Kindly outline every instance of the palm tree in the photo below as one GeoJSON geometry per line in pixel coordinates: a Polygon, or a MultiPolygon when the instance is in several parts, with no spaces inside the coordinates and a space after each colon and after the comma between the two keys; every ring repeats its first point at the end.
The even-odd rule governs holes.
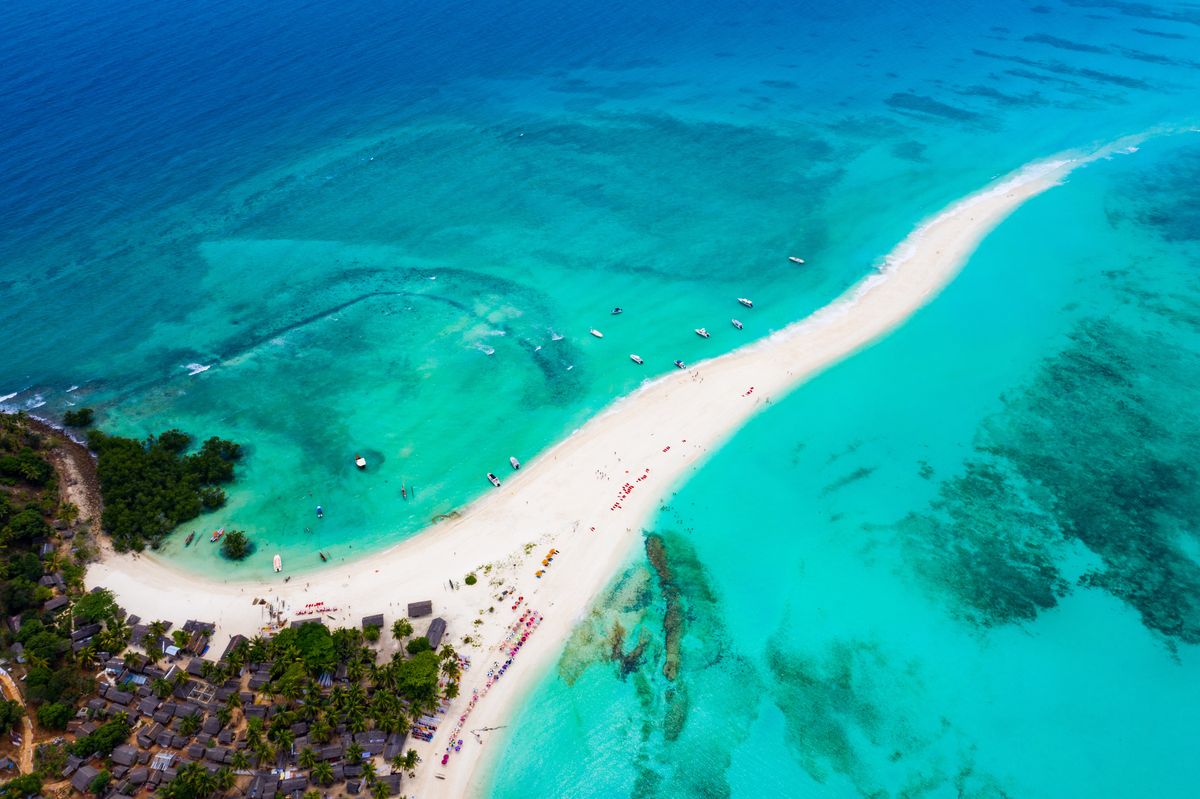
{"type": "Polygon", "coordinates": [[[151,683],[151,691],[160,699],[164,699],[171,695],[173,689],[170,683],[161,678],[155,678],[151,683]]]}
{"type": "Polygon", "coordinates": [[[370,788],[372,799],[386,799],[389,795],[389,787],[384,783],[379,781],[375,781],[370,788]]]}
{"type": "Polygon", "coordinates": [[[360,761],[363,753],[360,745],[353,741],[345,750],[345,756],[348,761],[352,763],[356,763],[360,761]]]}
{"type": "Polygon", "coordinates": [[[254,748],[256,758],[259,765],[271,762],[275,756],[275,749],[270,743],[264,740],[260,740],[254,748]]]}
{"type": "Polygon", "coordinates": [[[405,618],[400,618],[395,621],[392,626],[393,637],[398,641],[409,636],[413,633],[413,628],[411,622],[405,618]]]}
{"type": "Polygon", "coordinates": [[[303,799],[321,799],[321,795],[319,791],[313,790],[308,790],[303,795],[303,799]]]}
{"type": "Polygon", "coordinates": [[[236,784],[236,776],[230,768],[222,766],[214,773],[214,780],[215,790],[223,794],[227,792],[233,788],[236,784]]]}
{"type": "Polygon", "coordinates": [[[256,636],[250,640],[247,649],[247,659],[252,663],[264,663],[269,655],[269,646],[266,640],[261,636],[256,636]]]}
{"type": "Polygon", "coordinates": [[[180,734],[186,737],[192,736],[200,729],[201,723],[201,718],[199,713],[195,713],[184,717],[180,722],[179,728],[180,734]]]}
{"type": "Polygon", "coordinates": [[[317,761],[316,753],[312,748],[306,746],[300,753],[298,759],[299,766],[303,769],[312,769],[317,761]]]}
{"type": "Polygon", "coordinates": [[[322,761],[315,764],[311,772],[312,779],[317,783],[323,786],[329,786],[333,781],[333,772],[332,767],[328,761],[322,761]]]}
{"type": "Polygon", "coordinates": [[[371,759],[365,759],[361,764],[362,774],[365,781],[372,782],[376,779],[376,770],[374,761],[371,759]]]}
{"type": "Polygon", "coordinates": [[[403,758],[404,770],[411,772],[415,770],[416,765],[421,762],[421,758],[416,750],[411,748],[404,754],[403,758]]]}
{"type": "Polygon", "coordinates": [[[97,653],[95,648],[91,643],[81,648],[75,657],[80,667],[86,669],[94,667],[97,663],[97,653]]]}
{"type": "Polygon", "coordinates": [[[329,741],[332,735],[332,729],[324,714],[320,714],[312,722],[309,729],[309,739],[319,743],[325,743],[329,741]]]}
{"type": "Polygon", "coordinates": [[[451,700],[457,697],[459,692],[458,687],[458,683],[450,680],[447,684],[443,692],[444,697],[448,700],[451,700]]]}
{"type": "Polygon", "coordinates": [[[290,729],[279,729],[274,736],[274,740],[278,748],[286,751],[290,751],[294,742],[294,736],[290,729]]]}
{"type": "Polygon", "coordinates": [[[243,750],[235,750],[232,754],[230,760],[230,766],[236,771],[243,771],[248,770],[250,765],[249,758],[243,750]]]}

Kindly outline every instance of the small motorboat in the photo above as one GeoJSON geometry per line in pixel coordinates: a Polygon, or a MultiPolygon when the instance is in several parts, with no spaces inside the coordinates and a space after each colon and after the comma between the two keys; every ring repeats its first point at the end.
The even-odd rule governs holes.
{"type": "Polygon", "coordinates": [[[406,485],[402,484],[402,488],[401,491],[402,495],[402,499],[406,500],[406,502],[408,497],[407,493],[407,489],[406,485]]]}
{"type": "Polygon", "coordinates": [[[495,474],[491,472],[487,473],[487,478],[492,485],[496,487],[500,487],[501,481],[497,478],[495,474]]]}
{"type": "Polygon", "coordinates": [[[741,330],[743,329],[743,325],[740,321],[736,319],[731,319],[732,324],[736,329],[741,330]]]}
{"type": "Polygon", "coordinates": [[[510,464],[514,470],[520,470],[521,465],[518,459],[514,456],[510,456],[510,464]]]}
{"type": "Polygon", "coordinates": [[[635,354],[631,354],[630,359],[635,363],[641,366],[644,362],[643,359],[639,356],[635,354]]]}
{"type": "Polygon", "coordinates": [[[674,363],[675,366],[680,369],[685,369],[686,367],[685,363],[681,360],[675,360],[674,363]]]}
{"type": "Polygon", "coordinates": [[[322,552],[319,551],[319,555],[322,561],[322,562],[326,562],[328,559],[326,555],[322,552]]]}
{"type": "Polygon", "coordinates": [[[189,546],[193,541],[195,537],[195,533],[194,531],[188,535],[185,541],[185,547],[189,546]]]}
{"type": "Polygon", "coordinates": [[[318,505],[316,508],[316,515],[318,519],[323,518],[324,513],[322,506],[318,505]]]}
{"type": "Polygon", "coordinates": [[[611,312],[611,315],[618,315],[622,313],[623,313],[623,309],[620,307],[614,307],[611,312]]]}
{"type": "Polygon", "coordinates": [[[280,554],[275,554],[273,560],[273,565],[275,573],[281,572],[282,568],[282,562],[280,554]]]}
{"type": "Polygon", "coordinates": [[[744,306],[748,308],[753,308],[753,303],[750,299],[746,298],[738,297],[737,302],[744,306]]]}
{"type": "Polygon", "coordinates": [[[355,460],[355,464],[359,470],[365,470],[367,464],[366,459],[362,456],[356,453],[355,460]]]}
{"type": "Polygon", "coordinates": [[[710,338],[710,334],[708,332],[705,328],[695,328],[695,333],[699,336],[703,338],[710,338]]]}
{"type": "Polygon", "coordinates": [[[225,527],[223,527],[213,532],[210,538],[210,543],[214,543],[218,541],[223,535],[225,531],[225,527]]]}
{"type": "Polygon", "coordinates": [[[602,338],[604,337],[602,333],[596,329],[592,329],[588,332],[593,336],[597,338],[602,338]]]}
{"type": "Polygon", "coordinates": [[[788,256],[788,260],[796,264],[801,265],[805,264],[805,260],[796,256],[788,256]]]}

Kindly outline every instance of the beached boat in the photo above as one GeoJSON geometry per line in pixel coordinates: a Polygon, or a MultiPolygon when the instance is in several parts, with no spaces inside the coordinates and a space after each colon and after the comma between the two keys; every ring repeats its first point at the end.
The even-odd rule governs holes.
{"type": "Polygon", "coordinates": [[[188,535],[185,541],[185,547],[190,545],[193,541],[195,537],[195,533],[194,531],[188,535]]]}
{"type": "Polygon", "coordinates": [[[590,334],[598,338],[602,338],[604,337],[602,333],[596,329],[590,329],[590,334]]]}
{"type": "Polygon", "coordinates": [[[226,529],[222,527],[217,530],[213,532],[210,538],[210,543],[214,543],[218,541],[223,535],[226,529]]]}
{"type": "Polygon", "coordinates": [[[492,485],[496,487],[500,487],[501,483],[494,473],[487,473],[487,478],[492,485]]]}
{"type": "Polygon", "coordinates": [[[805,260],[796,256],[788,256],[788,260],[794,263],[801,265],[805,264],[805,260]]]}
{"type": "Polygon", "coordinates": [[[282,562],[280,554],[275,554],[273,560],[273,566],[275,572],[281,572],[282,568],[282,562]]]}
{"type": "Polygon", "coordinates": [[[355,464],[359,470],[364,470],[367,464],[366,459],[362,456],[356,453],[355,458],[355,464]]]}
{"type": "Polygon", "coordinates": [[[623,313],[623,309],[620,307],[614,307],[611,312],[611,315],[618,315],[622,313],[623,313]]]}
{"type": "Polygon", "coordinates": [[[748,308],[753,308],[753,302],[749,299],[740,297],[736,299],[740,304],[748,308]]]}
{"type": "Polygon", "coordinates": [[[739,330],[743,329],[743,325],[740,321],[736,319],[732,319],[731,322],[734,327],[739,330]]]}
{"type": "Polygon", "coordinates": [[[631,354],[630,359],[635,363],[641,366],[644,362],[643,359],[639,356],[635,354],[631,354]]]}
{"type": "Polygon", "coordinates": [[[699,336],[703,338],[710,338],[710,334],[708,332],[705,328],[695,328],[695,333],[699,336]]]}
{"type": "Polygon", "coordinates": [[[521,464],[518,459],[514,456],[510,456],[510,463],[513,469],[516,470],[520,469],[521,464]]]}
{"type": "Polygon", "coordinates": [[[678,368],[683,369],[687,368],[686,367],[685,363],[681,360],[674,360],[674,365],[678,368]]]}

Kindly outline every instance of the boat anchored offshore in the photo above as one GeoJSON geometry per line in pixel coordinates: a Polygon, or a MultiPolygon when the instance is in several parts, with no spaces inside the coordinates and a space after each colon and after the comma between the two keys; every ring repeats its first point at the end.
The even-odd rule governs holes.
{"type": "Polygon", "coordinates": [[[185,547],[189,546],[193,541],[195,537],[195,533],[194,531],[188,535],[185,541],[185,547]]]}
{"type": "Polygon", "coordinates": [[[703,338],[710,338],[710,334],[708,332],[705,328],[695,328],[695,333],[699,336],[703,338]]]}
{"type": "Polygon", "coordinates": [[[750,299],[746,298],[738,297],[737,302],[744,306],[748,308],[753,308],[753,303],[750,299]]]}
{"type": "Polygon", "coordinates": [[[622,313],[623,313],[623,309],[620,307],[614,307],[611,312],[611,315],[618,315],[622,313]]]}
{"type": "Polygon", "coordinates": [[[802,265],[805,264],[805,260],[796,256],[788,256],[788,260],[796,264],[802,265]]]}
{"type": "Polygon", "coordinates": [[[492,485],[496,487],[500,487],[501,483],[494,473],[487,473],[487,478],[492,485]]]}
{"type": "Polygon", "coordinates": [[[210,538],[210,543],[215,543],[223,536],[225,532],[225,528],[223,527],[213,532],[210,538]]]}
{"type": "Polygon", "coordinates": [[[355,458],[355,464],[359,470],[365,470],[367,464],[366,459],[362,456],[356,453],[355,458]]]}
{"type": "Polygon", "coordinates": [[[641,365],[644,363],[643,359],[639,356],[635,354],[631,354],[630,359],[636,364],[641,365]]]}
{"type": "Polygon", "coordinates": [[[592,329],[589,331],[592,336],[599,338],[603,338],[604,337],[602,333],[596,329],[592,329]]]}
{"type": "Polygon", "coordinates": [[[521,465],[518,459],[514,456],[510,456],[510,464],[514,470],[520,470],[521,465]]]}
{"type": "Polygon", "coordinates": [[[675,360],[674,363],[675,366],[680,369],[685,369],[686,367],[685,363],[681,360],[675,360]]]}
{"type": "Polygon", "coordinates": [[[318,519],[323,518],[324,512],[322,506],[318,505],[316,508],[316,515],[318,519]]]}
{"type": "Polygon", "coordinates": [[[282,571],[282,562],[280,554],[275,554],[273,559],[273,563],[274,571],[278,573],[282,571]]]}
{"type": "Polygon", "coordinates": [[[736,319],[732,319],[731,322],[734,327],[739,330],[743,330],[743,325],[740,321],[736,319]]]}

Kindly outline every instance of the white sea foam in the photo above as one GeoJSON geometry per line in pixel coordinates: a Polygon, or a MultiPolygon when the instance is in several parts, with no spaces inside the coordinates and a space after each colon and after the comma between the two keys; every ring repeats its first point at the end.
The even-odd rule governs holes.
{"type": "Polygon", "coordinates": [[[563,339],[565,336],[556,332],[552,329],[548,328],[551,335],[551,341],[558,341],[563,339]]]}
{"type": "Polygon", "coordinates": [[[80,387],[77,385],[73,385],[66,389],[66,393],[70,393],[75,391],[80,387]]]}
{"type": "Polygon", "coordinates": [[[5,402],[15,397],[22,392],[18,391],[6,395],[0,396],[0,403],[5,402]]]}
{"type": "Polygon", "coordinates": [[[188,370],[189,376],[197,375],[210,369],[212,365],[205,365],[197,363],[190,363],[183,367],[188,370]]]}
{"type": "Polygon", "coordinates": [[[495,350],[493,347],[483,344],[480,342],[475,342],[472,347],[482,352],[486,355],[490,356],[494,354],[495,350]]]}

